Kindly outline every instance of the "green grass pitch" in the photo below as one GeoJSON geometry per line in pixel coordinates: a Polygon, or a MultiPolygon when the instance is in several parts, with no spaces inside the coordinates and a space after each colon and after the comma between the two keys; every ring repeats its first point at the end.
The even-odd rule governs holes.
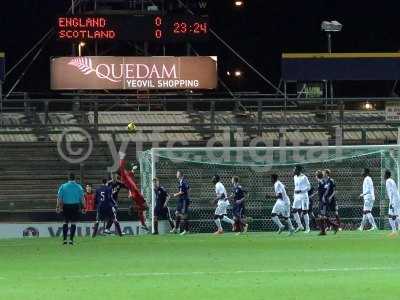
{"type": "Polygon", "coordinates": [[[388,238],[388,232],[342,232],[335,236],[318,237],[315,232],[309,235],[299,233],[292,237],[270,233],[250,233],[239,237],[229,233],[219,237],[207,234],[181,236],[171,235],[161,236],[77,238],[75,246],[63,246],[58,239],[40,239],[0,240],[0,299],[15,300],[108,299],[158,299],[162,300],[227,299],[321,299],[325,300],[334,299],[382,299],[387,300],[400,298],[400,237],[388,238]]]}

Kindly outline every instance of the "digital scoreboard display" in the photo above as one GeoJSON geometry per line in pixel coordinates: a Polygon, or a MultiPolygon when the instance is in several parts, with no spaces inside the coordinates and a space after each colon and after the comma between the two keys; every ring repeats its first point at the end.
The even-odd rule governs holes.
{"type": "Polygon", "coordinates": [[[115,41],[119,40],[126,41],[145,41],[165,43],[192,41],[207,41],[209,36],[209,21],[207,17],[185,16],[173,16],[153,15],[149,16],[115,15],[99,15],[97,16],[61,16],[57,18],[57,38],[61,41],[71,41],[75,42],[82,41],[115,41]]]}

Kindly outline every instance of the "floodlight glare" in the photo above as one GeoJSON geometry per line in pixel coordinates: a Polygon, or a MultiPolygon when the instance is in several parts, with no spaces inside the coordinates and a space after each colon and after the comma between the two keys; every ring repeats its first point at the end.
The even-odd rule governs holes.
{"type": "Polygon", "coordinates": [[[364,108],[367,110],[372,110],[373,108],[373,104],[371,104],[371,103],[367,101],[364,105],[364,108]]]}
{"type": "Polygon", "coordinates": [[[237,0],[239,1],[234,1],[234,5],[237,7],[242,7],[244,4],[244,2],[242,1],[237,0]]]}
{"type": "Polygon", "coordinates": [[[242,76],[242,72],[240,70],[236,70],[234,73],[235,77],[241,77],[242,76]]]}

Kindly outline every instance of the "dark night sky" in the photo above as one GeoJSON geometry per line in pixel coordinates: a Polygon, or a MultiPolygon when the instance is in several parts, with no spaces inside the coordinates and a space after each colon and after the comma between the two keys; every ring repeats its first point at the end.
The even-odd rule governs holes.
{"type": "MultiPolygon", "coordinates": [[[[275,83],[280,81],[280,57],[282,52],[322,52],[326,50],[326,38],[320,30],[320,21],[336,19],[344,25],[343,32],[336,34],[333,41],[333,50],[337,52],[358,52],[399,51],[400,41],[398,14],[400,6],[399,1],[386,0],[380,1],[336,0],[282,0],[278,1],[264,0],[247,0],[245,8],[239,11],[233,8],[231,0],[209,0],[209,14],[215,31],[252,64],[275,83]]],[[[1,32],[0,51],[6,51],[7,67],[11,66],[54,24],[56,15],[64,13],[71,1],[57,0],[15,0],[2,2],[0,9],[0,28],[1,32]]],[[[71,48],[65,44],[61,44],[53,38],[17,88],[18,91],[47,91],[49,86],[49,57],[68,55],[71,48]]],[[[194,45],[202,55],[218,55],[221,76],[225,77],[226,70],[238,67],[245,71],[245,77],[239,87],[227,80],[234,89],[269,91],[268,87],[225,48],[214,39],[206,45],[194,45]]],[[[355,84],[338,90],[345,96],[361,91],[371,94],[382,94],[391,83],[379,83],[359,86],[355,84]]],[[[118,43],[108,55],[134,54],[134,50],[126,44],[118,43]]],[[[11,74],[6,83],[6,91],[24,67],[11,74]]],[[[166,54],[184,54],[184,50],[171,46],[166,54]]],[[[154,54],[160,54],[155,46],[154,54]]]]}

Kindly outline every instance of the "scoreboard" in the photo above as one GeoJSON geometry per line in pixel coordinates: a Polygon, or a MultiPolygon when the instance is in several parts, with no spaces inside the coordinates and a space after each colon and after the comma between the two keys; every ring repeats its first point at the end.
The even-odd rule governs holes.
{"type": "Polygon", "coordinates": [[[126,41],[147,41],[165,43],[172,43],[189,41],[198,42],[208,41],[209,35],[209,22],[208,17],[190,16],[150,15],[113,15],[81,16],[58,16],[56,25],[58,41],[115,41],[119,40],[126,41]]]}

